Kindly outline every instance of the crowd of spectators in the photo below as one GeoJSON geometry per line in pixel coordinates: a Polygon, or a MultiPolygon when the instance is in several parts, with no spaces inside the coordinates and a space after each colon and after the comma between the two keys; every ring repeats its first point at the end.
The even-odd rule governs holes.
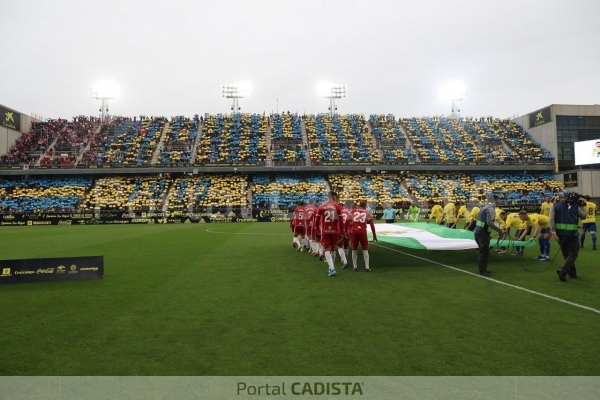
{"type": "Polygon", "coordinates": [[[195,162],[200,165],[207,164],[222,164],[231,165],[235,164],[254,165],[264,165],[267,153],[266,144],[266,136],[268,119],[265,115],[253,114],[238,114],[230,115],[218,114],[216,115],[207,115],[203,122],[202,135],[199,143],[195,162]]]}
{"type": "Polygon", "coordinates": [[[341,173],[306,175],[284,173],[247,175],[241,174],[181,176],[174,178],[159,175],[139,176],[113,176],[94,179],[78,177],[69,178],[9,179],[0,182],[0,209],[6,212],[28,212],[54,210],[115,211],[193,211],[210,209],[245,209],[250,205],[255,208],[288,210],[300,201],[306,201],[311,198],[318,202],[325,201],[327,192],[333,189],[339,193],[341,201],[351,200],[355,202],[365,201],[374,208],[390,203],[395,207],[404,207],[413,200],[421,205],[446,202],[479,203],[486,202],[485,193],[492,190],[499,195],[502,204],[538,204],[547,195],[561,190],[561,183],[555,180],[551,174],[516,174],[498,173],[494,174],[438,173],[387,173],[376,174],[356,173],[341,173]]]}
{"type": "Polygon", "coordinates": [[[298,165],[397,164],[424,164],[455,165],[552,163],[554,159],[551,153],[536,143],[526,131],[511,121],[484,117],[478,119],[470,118],[425,117],[396,119],[394,115],[371,115],[368,120],[358,114],[339,115],[333,114],[301,115],[286,112],[268,115],[252,114],[208,114],[191,118],[182,116],[168,118],[155,116],[125,117],[114,117],[101,123],[97,118],[77,117],[71,122],[61,119],[32,124],[30,131],[23,134],[7,154],[0,156],[0,166],[22,166],[26,168],[56,166],[64,167],[77,166],[140,167],[154,165],[177,167],[191,165],[265,165],[268,155],[274,166],[298,165]]]}

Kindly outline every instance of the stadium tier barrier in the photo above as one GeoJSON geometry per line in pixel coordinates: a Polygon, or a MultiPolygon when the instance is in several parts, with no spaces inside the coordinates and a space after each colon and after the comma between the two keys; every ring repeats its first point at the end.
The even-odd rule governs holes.
{"type": "MultiPolygon", "coordinates": [[[[30,226],[53,225],[101,225],[134,224],[161,224],[224,223],[265,222],[289,222],[293,211],[289,209],[247,208],[209,207],[187,211],[174,211],[170,212],[152,211],[139,211],[117,210],[88,212],[84,211],[72,212],[64,212],[0,213],[0,226],[30,226]]],[[[501,206],[502,209],[508,212],[517,212],[523,208],[530,213],[539,211],[539,204],[501,206]]],[[[396,219],[399,223],[404,219],[408,206],[396,209],[396,219]]],[[[383,209],[379,207],[373,211],[374,220],[383,220],[383,209]]],[[[420,208],[420,219],[426,219],[429,213],[430,208],[420,208]]]]}

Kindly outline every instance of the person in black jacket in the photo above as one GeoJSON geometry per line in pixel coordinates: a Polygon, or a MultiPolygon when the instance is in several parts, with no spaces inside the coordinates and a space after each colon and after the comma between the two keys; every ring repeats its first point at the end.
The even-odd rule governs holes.
{"type": "Polygon", "coordinates": [[[550,211],[550,231],[553,237],[558,241],[564,260],[563,266],[556,271],[560,281],[566,281],[566,277],[574,278],[578,277],[575,265],[575,261],[578,257],[580,247],[579,236],[578,219],[586,219],[586,214],[578,205],[578,195],[576,195],[567,202],[564,192],[558,193],[556,202],[550,211]]]}

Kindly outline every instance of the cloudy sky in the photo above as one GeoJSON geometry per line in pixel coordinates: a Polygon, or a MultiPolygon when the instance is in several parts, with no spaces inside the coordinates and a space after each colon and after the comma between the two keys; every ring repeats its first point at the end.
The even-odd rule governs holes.
{"type": "Polygon", "coordinates": [[[220,97],[220,84],[249,80],[253,85],[250,97],[239,100],[243,112],[284,111],[314,113],[327,112],[328,100],[317,96],[316,85],[320,80],[348,85],[348,97],[338,101],[339,113],[391,113],[405,117],[450,114],[450,105],[440,100],[437,92],[444,82],[459,80],[466,86],[466,98],[460,103],[461,115],[506,117],[525,114],[550,104],[599,104],[600,93],[600,0],[413,0],[313,0],[143,1],[115,0],[89,1],[77,0],[0,0],[0,35],[2,42],[0,60],[0,104],[25,113],[54,118],[98,114],[99,102],[91,97],[91,85],[99,79],[111,79],[120,85],[123,94],[109,106],[111,115],[186,115],[229,112],[230,101],[220,97]]]}

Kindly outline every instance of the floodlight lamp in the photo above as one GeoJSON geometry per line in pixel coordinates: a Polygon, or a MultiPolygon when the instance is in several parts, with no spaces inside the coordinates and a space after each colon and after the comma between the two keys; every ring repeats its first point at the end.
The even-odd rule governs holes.
{"type": "Polygon", "coordinates": [[[462,82],[457,81],[453,82],[449,82],[441,86],[439,92],[439,96],[441,100],[446,101],[461,101],[465,98],[466,92],[465,86],[462,82]]]}
{"type": "Polygon", "coordinates": [[[237,84],[237,88],[238,96],[241,97],[248,97],[250,93],[252,86],[251,82],[247,81],[242,81],[237,84]]]}
{"type": "Polygon", "coordinates": [[[120,87],[115,83],[110,81],[102,80],[95,83],[92,87],[92,97],[99,99],[115,99],[119,97],[121,92],[120,87]]]}

